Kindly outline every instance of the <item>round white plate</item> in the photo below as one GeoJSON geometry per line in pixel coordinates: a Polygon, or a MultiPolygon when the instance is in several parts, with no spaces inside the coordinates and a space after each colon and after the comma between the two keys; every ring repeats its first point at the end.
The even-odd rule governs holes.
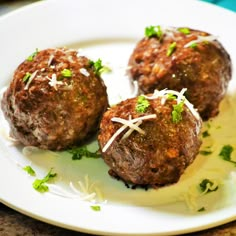
{"type": "MultiPolygon", "coordinates": [[[[236,195],[235,166],[221,159],[218,155],[223,145],[230,144],[236,149],[236,141],[234,136],[236,112],[235,72],[227,94],[221,105],[220,115],[208,123],[204,124],[204,128],[208,127],[211,136],[203,140],[203,149],[210,144],[212,153],[208,156],[198,155],[195,162],[190,166],[177,184],[157,190],[151,189],[147,191],[140,189],[135,190],[125,187],[123,183],[113,179],[107,174],[108,167],[103,163],[102,159],[84,159],[77,161],[73,161],[68,153],[39,152],[35,151],[30,155],[26,155],[21,152],[23,147],[15,145],[7,139],[7,126],[1,116],[0,154],[0,201],[18,211],[35,218],[46,222],[70,229],[94,234],[133,235],[166,235],[192,232],[216,226],[236,219],[236,195]],[[33,189],[32,184],[35,178],[41,178],[46,175],[51,167],[58,175],[53,184],[49,184],[49,192],[42,194],[33,189]],[[201,196],[197,189],[198,185],[203,178],[208,178],[215,181],[219,187],[217,191],[201,196]],[[30,164],[36,171],[36,177],[28,176],[21,168],[30,164]],[[95,211],[91,209],[91,205],[100,205],[101,211],[95,211]],[[91,194],[92,199],[83,199],[91,194]],[[203,207],[205,211],[197,211],[203,207]]],[[[220,8],[203,2],[187,0],[112,0],[51,0],[36,3],[6,15],[0,18],[0,66],[0,87],[4,88],[9,82],[16,67],[37,48],[41,49],[64,46],[77,49],[82,48],[84,53],[93,59],[100,58],[112,68],[113,72],[103,76],[108,89],[110,102],[115,103],[121,99],[131,96],[132,88],[124,74],[129,56],[137,41],[143,37],[144,28],[150,25],[179,26],[185,26],[206,31],[218,36],[223,45],[230,54],[234,65],[236,61],[236,45],[233,39],[236,19],[235,13],[220,8]]]]}

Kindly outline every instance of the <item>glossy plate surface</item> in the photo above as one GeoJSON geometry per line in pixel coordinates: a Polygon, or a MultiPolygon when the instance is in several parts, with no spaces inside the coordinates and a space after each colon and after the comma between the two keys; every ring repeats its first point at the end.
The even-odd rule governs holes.
{"type": "MultiPolygon", "coordinates": [[[[205,125],[203,129],[209,129],[211,136],[204,139],[202,148],[211,147],[212,154],[208,156],[199,155],[194,163],[190,166],[177,184],[157,190],[127,189],[124,184],[109,177],[107,173],[108,168],[101,159],[83,159],[79,161],[73,161],[69,153],[56,153],[25,149],[23,154],[23,147],[12,143],[7,137],[7,126],[1,116],[0,151],[0,201],[18,211],[40,220],[63,227],[78,231],[97,234],[130,235],[164,235],[177,234],[195,231],[219,225],[236,219],[236,169],[233,164],[223,161],[218,155],[223,145],[230,144],[236,148],[236,141],[234,133],[236,129],[236,120],[235,72],[227,94],[221,105],[220,115],[205,125]],[[54,182],[49,185],[49,192],[41,194],[33,189],[32,184],[35,178],[41,178],[47,174],[51,167],[58,175],[54,182]],[[202,196],[197,189],[198,184],[205,178],[213,180],[220,188],[216,191],[202,196]],[[31,165],[37,173],[36,177],[28,176],[21,168],[27,165],[31,165]],[[95,211],[91,209],[91,205],[100,205],[101,211],[95,211]],[[206,211],[197,211],[204,208],[206,211]]],[[[236,58],[236,45],[234,41],[234,24],[236,20],[236,15],[232,12],[203,2],[186,0],[173,1],[169,0],[117,0],[113,1],[107,0],[51,0],[30,5],[0,18],[0,62],[1,66],[0,79],[0,85],[3,89],[7,86],[16,67],[37,48],[42,49],[65,46],[71,48],[80,49],[92,59],[100,58],[112,68],[112,73],[103,76],[108,89],[108,93],[111,104],[115,103],[132,95],[132,88],[124,72],[128,61],[129,56],[137,41],[143,37],[144,28],[149,25],[184,26],[206,31],[218,36],[219,40],[230,54],[235,68],[236,58]]],[[[96,141],[90,147],[96,149],[96,141]]]]}

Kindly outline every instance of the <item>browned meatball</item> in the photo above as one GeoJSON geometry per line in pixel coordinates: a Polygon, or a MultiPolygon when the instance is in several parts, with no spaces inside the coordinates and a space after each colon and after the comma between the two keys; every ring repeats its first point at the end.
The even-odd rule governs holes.
{"type": "Polygon", "coordinates": [[[39,147],[43,149],[62,150],[82,142],[97,130],[100,119],[108,104],[108,100],[105,86],[99,75],[95,70],[93,64],[88,58],[82,56],[78,56],[76,50],[61,48],[56,49],[49,49],[36,52],[19,65],[15,72],[9,87],[4,94],[1,102],[1,106],[4,114],[10,125],[11,132],[11,136],[18,140],[24,145],[30,145],[39,147]]]}
{"type": "Polygon", "coordinates": [[[199,136],[201,125],[201,119],[198,113],[193,109],[187,107],[183,101],[180,101],[177,106],[177,100],[167,94],[162,96],[155,96],[151,98],[139,97],[126,100],[111,108],[105,113],[100,124],[100,131],[98,139],[102,154],[104,160],[111,169],[109,172],[111,175],[119,177],[127,183],[143,186],[149,185],[154,187],[171,184],[177,182],[184,171],[193,161],[198,153],[201,143],[199,136]],[[139,130],[133,130],[133,125],[139,130]]]}
{"type": "Polygon", "coordinates": [[[187,97],[192,104],[197,108],[202,118],[206,120],[217,115],[219,104],[226,92],[231,75],[231,62],[230,57],[219,41],[213,36],[201,31],[184,28],[169,28],[164,30],[160,26],[155,28],[151,27],[146,28],[146,36],[136,46],[129,60],[130,74],[133,80],[137,80],[141,92],[146,93],[150,93],[157,89],[161,90],[166,88],[179,91],[183,88],[188,88],[187,97]],[[150,30],[156,30],[157,34],[150,32],[150,30]]]}

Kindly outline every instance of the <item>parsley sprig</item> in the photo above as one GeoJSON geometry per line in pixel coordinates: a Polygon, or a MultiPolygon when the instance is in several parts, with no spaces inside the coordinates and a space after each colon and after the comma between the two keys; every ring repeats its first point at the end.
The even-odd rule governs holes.
{"type": "Polygon", "coordinates": [[[201,191],[206,194],[210,192],[216,191],[218,189],[218,185],[215,184],[215,183],[208,179],[203,179],[201,183],[199,185],[201,191]]]}
{"type": "Polygon", "coordinates": [[[27,61],[33,61],[34,57],[38,54],[39,51],[37,47],[35,51],[36,52],[34,52],[29,56],[27,57],[27,61]]]}
{"type": "Polygon", "coordinates": [[[100,158],[101,156],[101,155],[98,151],[98,150],[94,152],[88,150],[87,146],[84,146],[80,147],[74,147],[71,149],[67,150],[68,152],[72,154],[72,159],[75,160],[79,160],[83,158],[83,157],[90,158],[100,158]]]}
{"type": "Polygon", "coordinates": [[[102,60],[100,58],[96,61],[94,61],[90,60],[89,62],[89,66],[94,69],[94,71],[95,75],[100,76],[103,72],[107,72],[111,71],[109,67],[105,66],[102,64],[102,60]]]}
{"type": "Polygon", "coordinates": [[[145,36],[149,38],[152,37],[156,37],[160,40],[161,40],[163,36],[163,32],[160,25],[156,26],[150,26],[145,28],[145,36]]]}
{"type": "Polygon", "coordinates": [[[182,119],[182,113],[184,110],[184,101],[181,101],[179,104],[173,105],[172,116],[172,122],[175,123],[179,123],[182,119]]]}
{"type": "Polygon", "coordinates": [[[32,167],[28,165],[24,167],[23,166],[23,170],[25,170],[29,175],[33,176],[37,175],[36,174],[32,167]]]}
{"type": "Polygon", "coordinates": [[[137,103],[135,108],[136,112],[141,113],[147,112],[146,111],[147,109],[150,105],[149,101],[144,97],[146,96],[140,95],[137,100],[137,103]]]}
{"type": "Polygon", "coordinates": [[[231,159],[231,155],[234,149],[231,145],[224,145],[221,150],[219,154],[220,157],[224,160],[230,162],[234,164],[236,164],[236,161],[234,161],[231,159]]]}

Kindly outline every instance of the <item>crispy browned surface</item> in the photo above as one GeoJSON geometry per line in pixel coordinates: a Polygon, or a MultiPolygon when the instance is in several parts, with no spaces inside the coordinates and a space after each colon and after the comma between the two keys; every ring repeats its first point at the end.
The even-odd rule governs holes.
{"type": "Polygon", "coordinates": [[[154,100],[150,100],[150,105],[145,114],[136,113],[135,109],[137,98],[133,98],[122,102],[108,110],[104,115],[100,125],[100,133],[98,138],[101,149],[102,149],[115,132],[122,126],[122,124],[110,121],[112,117],[118,117],[128,119],[130,115],[134,118],[150,114],[156,114],[157,118],[144,121],[139,127],[143,129],[147,134],[143,135],[135,131],[127,138],[122,140],[121,139],[125,131],[120,135],[116,139],[103,155],[104,160],[115,174],[122,178],[125,182],[140,185],[150,185],[154,186],[165,185],[177,182],[179,178],[188,165],[192,163],[199,150],[201,143],[198,137],[199,130],[201,125],[201,121],[196,119],[189,110],[185,106],[182,116],[182,121],[176,124],[172,122],[171,113],[173,109],[172,106],[177,101],[166,101],[165,105],[160,105],[160,98],[154,100]]]}
{"type": "Polygon", "coordinates": [[[209,34],[200,31],[192,30],[190,34],[186,35],[173,28],[172,31],[165,35],[161,41],[157,37],[145,38],[138,42],[129,60],[130,72],[131,77],[135,80],[137,80],[141,91],[145,93],[149,93],[156,89],[160,90],[166,88],[179,91],[183,88],[188,88],[187,97],[192,104],[197,108],[202,118],[206,120],[217,115],[218,113],[218,107],[220,102],[224,96],[230,79],[231,79],[231,66],[232,68],[230,57],[219,41],[213,41],[207,43],[203,42],[198,44],[196,48],[184,48],[184,45],[191,41],[196,39],[198,35],[205,36],[209,34]],[[168,47],[172,42],[176,42],[176,50],[169,56],[166,55],[168,47]]]}
{"type": "Polygon", "coordinates": [[[17,139],[23,144],[37,146],[44,149],[61,150],[81,142],[97,129],[101,116],[107,107],[108,103],[105,85],[99,77],[95,75],[93,70],[89,65],[89,61],[86,57],[77,57],[77,51],[65,49],[47,49],[39,52],[32,62],[25,60],[16,70],[12,82],[3,97],[1,105],[6,118],[9,122],[11,130],[11,136],[17,139]],[[25,89],[26,84],[23,80],[24,75],[28,72],[32,73],[38,69],[36,76],[30,84],[28,89],[25,89]],[[63,85],[58,85],[54,87],[49,84],[52,74],[57,74],[57,80],[63,81],[63,85]],[[61,78],[61,71],[64,69],[70,69],[72,72],[72,78],[61,78]],[[83,75],[79,70],[84,67],[89,72],[89,76],[83,75]],[[49,66],[48,64],[51,55],[55,55],[49,66]]]}

